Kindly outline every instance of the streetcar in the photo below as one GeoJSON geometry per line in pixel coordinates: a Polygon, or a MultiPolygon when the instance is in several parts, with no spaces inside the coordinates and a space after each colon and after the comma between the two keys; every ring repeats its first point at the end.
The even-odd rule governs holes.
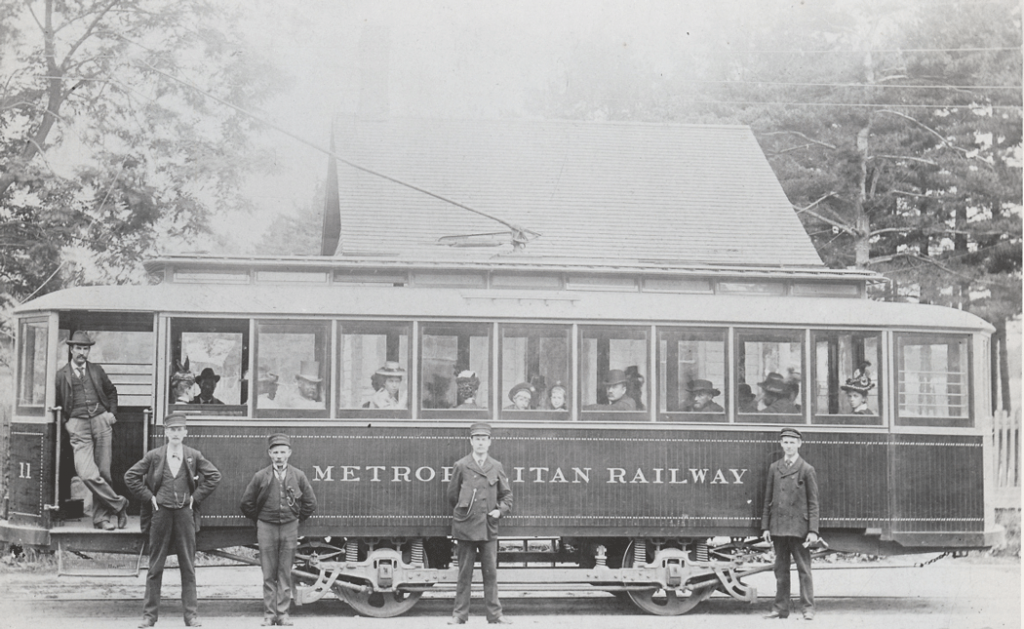
{"type": "MultiPolygon", "coordinates": [[[[255,528],[239,512],[240,497],[252,473],[266,464],[267,435],[286,431],[295,447],[291,462],[307,473],[320,505],[301,530],[296,602],[307,605],[331,594],[365,615],[387,617],[409,611],[424,592],[454,589],[456,573],[445,492],[454,462],[468,452],[467,426],[485,420],[494,426],[492,454],[506,466],[514,496],[513,513],[501,524],[501,588],[608,590],[659,616],[685,613],[717,591],[751,602],[758,594],[743,578],[767,568],[759,539],[767,468],[779,456],[779,429],[796,426],[805,435],[801,454],[818,470],[822,535],[828,550],[882,555],[986,549],[998,544],[987,443],[990,412],[990,336],[994,328],[976,316],[951,308],[876,301],[868,296],[883,279],[868,271],[827,269],[821,264],[747,129],[674,125],[540,124],[546,142],[522,143],[522,132],[448,134],[441,124],[431,160],[387,148],[411,132],[407,126],[365,143],[367,163],[380,151],[392,173],[474,195],[461,176],[506,199],[511,213],[522,198],[597,195],[582,226],[579,213],[522,211],[531,231],[514,230],[500,247],[480,243],[474,224],[426,214],[378,232],[348,228],[342,255],[310,257],[165,255],[146,262],[149,285],[77,287],[39,297],[17,308],[15,399],[10,432],[9,482],[0,540],[79,553],[142,553],[144,544],[135,516],[124,531],[98,531],[89,526],[55,399],[54,377],[67,358],[66,340],[81,330],[95,341],[90,360],[103,366],[119,392],[112,475],[117,492],[127,495],[122,474],[148,450],[163,443],[162,418],[172,411],[188,415],[188,440],[225,474],[220,486],[203,504],[197,549],[217,553],[255,544],[255,528]],[[739,182],[744,194],[714,196],[741,252],[725,251],[712,237],[692,239],[690,260],[675,259],[671,242],[688,223],[643,218],[678,200],[662,195],[664,176],[638,177],[607,158],[587,160],[586,177],[567,166],[567,145],[589,156],[608,143],[644,148],[646,174],[685,161],[697,191],[739,182]],[[561,169],[457,168],[484,157],[467,154],[468,136],[515,164],[527,150],[558,154],[561,169]],[[772,383],[784,383],[790,412],[773,412],[763,398],[772,383]],[[611,212],[594,211],[615,188],[591,185],[617,177],[627,188],[611,212]],[[697,162],[686,156],[723,138],[734,148],[697,162]],[[865,392],[862,408],[854,408],[843,387],[858,378],[865,392]],[[625,382],[629,405],[612,405],[611,381],[625,382]],[[637,202],[638,224],[622,226],[623,204],[637,202]],[[775,225],[773,247],[756,238],[761,225],[775,225]],[[459,382],[475,380],[473,404],[466,404],[459,382]],[[400,250],[358,254],[359,244],[400,250]],[[377,403],[389,375],[391,404],[377,403]],[[716,404],[697,404],[698,390],[709,392],[716,404]],[[520,406],[511,394],[526,389],[530,399],[520,406]],[[611,231],[621,247],[599,239],[611,231]],[[199,391],[196,377],[215,385],[199,391]]],[[[407,212],[411,192],[386,194],[372,175],[359,171],[342,177],[342,218],[398,207],[407,212]]]]}

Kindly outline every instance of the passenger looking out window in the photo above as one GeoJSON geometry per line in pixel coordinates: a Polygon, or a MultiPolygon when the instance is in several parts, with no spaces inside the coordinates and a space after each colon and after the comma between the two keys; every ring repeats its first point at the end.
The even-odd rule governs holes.
{"type": "Polygon", "coordinates": [[[591,415],[591,419],[621,420],[641,420],[641,412],[646,408],[646,380],[641,371],[642,367],[649,364],[649,328],[617,326],[587,326],[580,329],[580,353],[579,357],[582,411],[589,412],[635,413],[633,417],[619,416],[599,417],[591,415]]]}
{"type": "Polygon", "coordinates": [[[609,372],[602,383],[607,400],[606,404],[595,404],[589,405],[583,409],[585,410],[639,411],[634,395],[630,395],[630,381],[626,371],[616,369],[609,372]]]}
{"type": "Polygon", "coordinates": [[[691,381],[688,389],[692,402],[688,410],[695,412],[710,413],[723,413],[725,408],[713,401],[713,398],[721,394],[720,390],[715,388],[710,380],[698,379],[691,381]]]}
{"type": "Polygon", "coordinates": [[[535,388],[529,383],[523,382],[516,385],[510,390],[508,396],[512,403],[512,405],[506,407],[507,410],[529,410],[534,407],[534,398],[535,388]]]}
{"type": "Polygon", "coordinates": [[[221,376],[217,375],[212,368],[207,367],[203,369],[199,377],[195,378],[195,382],[200,388],[200,393],[193,398],[190,403],[195,404],[224,404],[221,400],[217,399],[214,395],[217,385],[221,381],[221,376]]]}
{"type": "Polygon", "coordinates": [[[795,414],[801,412],[793,400],[798,391],[798,386],[777,373],[772,372],[768,374],[764,381],[758,383],[761,392],[756,412],[776,414],[795,414]]]}
{"type": "Polygon", "coordinates": [[[407,393],[402,389],[405,372],[399,365],[398,361],[388,361],[374,373],[371,379],[371,384],[375,392],[367,404],[367,408],[386,409],[403,409],[407,407],[407,393]]]}
{"type": "Polygon", "coordinates": [[[457,392],[457,409],[479,409],[476,399],[480,384],[480,381],[475,372],[468,370],[460,370],[456,376],[457,392]]]}
{"type": "Polygon", "coordinates": [[[863,363],[860,368],[856,370],[851,378],[847,379],[846,384],[841,386],[841,390],[845,391],[850,405],[852,414],[859,415],[873,415],[876,413],[868,406],[867,396],[869,392],[874,386],[867,372],[870,363],[863,363]]]}
{"type": "Polygon", "coordinates": [[[556,381],[548,391],[547,403],[545,408],[549,410],[562,411],[568,410],[568,392],[566,386],[560,381],[556,381]]]}
{"type": "Polygon", "coordinates": [[[289,391],[282,403],[283,408],[319,410],[324,409],[324,403],[321,398],[321,382],[319,361],[301,361],[299,372],[294,375],[295,383],[294,388],[289,391]]]}

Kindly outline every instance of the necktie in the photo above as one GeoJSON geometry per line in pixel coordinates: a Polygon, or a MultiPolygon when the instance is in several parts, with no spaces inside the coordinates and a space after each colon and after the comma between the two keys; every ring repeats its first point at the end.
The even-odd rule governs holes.
{"type": "Polygon", "coordinates": [[[793,461],[788,459],[787,458],[786,463],[787,468],[792,466],[793,462],[793,461]]]}

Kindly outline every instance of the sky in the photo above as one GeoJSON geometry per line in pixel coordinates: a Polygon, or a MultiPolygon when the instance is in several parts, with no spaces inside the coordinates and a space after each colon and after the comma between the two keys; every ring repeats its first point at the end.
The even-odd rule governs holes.
{"type": "MultiPolygon", "coordinates": [[[[289,79],[283,92],[259,111],[257,115],[323,148],[327,148],[332,117],[352,116],[359,108],[364,72],[386,90],[388,114],[397,117],[494,119],[527,116],[530,97],[566,80],[565,67],[579,50],[594,50],[609,58],[629,54],[661,72],[670,73],[679,57],[696,50],[711,55],[717,46],[729,46],[738,32],[734,22],[762,11],[803,12],[802,3],[779,0],[726,0],[721,3],[691,0],[547,0],[505,0],[498,2],[455,0],[295,0],[287,2],[248,0],[244,6],[251,7],[244,30],[259,50],[277,63],[289,79]],[[362,55],[360,41],[365,37],[374,43],[362,55]]],[[[260,140],[274,155],[273,175],[252,178],[249,191],[260,211],[245,222],[249,228],[239,234],[237,217],[221,216],[213,222],[216,232],[231,231],[242,248],[258,240],[275,214],[309,204],[326,171],[326,155],[270,129],[260,140]]]]}

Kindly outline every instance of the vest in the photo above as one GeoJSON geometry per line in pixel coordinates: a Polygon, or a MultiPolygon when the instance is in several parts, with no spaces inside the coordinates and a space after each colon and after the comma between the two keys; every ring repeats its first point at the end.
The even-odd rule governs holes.
{"type": "Polygon", "coordinates": [[[188,468],[183,460],[176,476],[171,476],[169,461],[164,462],[162,476],[162,482],[156,496],[159,508],[180,509],[188,503],[190,496],[187,478],[188,468]]]}
{"type": "Polygon", "coordinates": [[[73,402],[70,417],[85,419],[89,419],[105,411],[99,401],[99,397],[86,367],[83,371],[83,377],[79,378],[72,367],[72,392],[73,402]]]}
{"type": "MultiPolygon", "coordinates": [[[[298,519],[298,517],[289,504],[289,497],[285,490],[284,484],[279,481],[276,474],[272,470],[270,485],[267,498],[258,516],[259,521],[275,524],[285,524],[298,519]]],[[[293,504],[296,497],[291,497],[293,504]]]]}

